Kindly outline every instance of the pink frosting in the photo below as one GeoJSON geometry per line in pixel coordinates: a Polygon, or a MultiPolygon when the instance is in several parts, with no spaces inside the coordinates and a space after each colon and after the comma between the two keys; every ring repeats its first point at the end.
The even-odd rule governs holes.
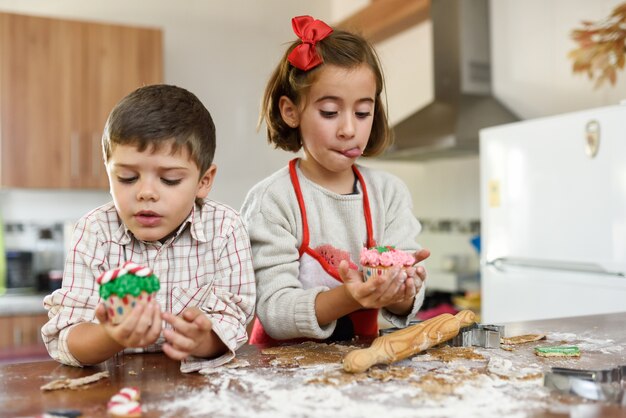
{"type": "Polygon", "coordinates": [[[360,254],[360,259],[361,265],[374,267],[379,266],[389,267],[390,266],[403,266],[407,267],[415,264],[415,259],[411,253],[399,250],[392,247],[375,247],[371,248],[362,248],[360,254]]]}

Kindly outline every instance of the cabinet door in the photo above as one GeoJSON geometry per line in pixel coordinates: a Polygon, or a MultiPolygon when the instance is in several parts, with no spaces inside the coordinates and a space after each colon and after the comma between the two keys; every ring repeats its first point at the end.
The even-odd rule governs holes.
{"type": "Polygon", "coordinates": [[[106,175],[101,148],[101,138],[106,120],[111,110],[119,100],[139,87],[162,82],[162,42],[160,30],[116,25],[86,24],[84,64],[86,80],[84,93],[78,98],[84,111],[81,130],[84,134],[85,152],[81,160],[86,163],[83,167],[82,187],[108,187],[108,179],[106,175]]]}
{"type": "Polygon", "coordinates": [[[0,185],[7,187],[32,188],[109,188],[103,161],[100,142],[105,121],[113,106],[124,96],[140,86],[162,82],[162,42],[160,30],[82,22],[0,13],[0,185]]]}
{"type": "Polygon", "coordinates": [[[70,145],[76,136],[73,127],[72,102],[74,83],[79,82],[81,75],[76,44],[80,39],[80,25],[49,19],[0,13],[0,184],[9,187],[29,187],[33,188],[70,187],[72,175],[78,177],[78,167],[72,160],[70,145]]]}
{"type": "Polygon", "coordinates": [[[21,348],[27,348],[31,351],[45,349],[41,336],[41,329],[48,320],[48,314],[44,313],[40,314],[5,316],[0,317],[0,352],[4,352],[14,350],[21,348]]]}
{"type": "Polygon", "coordinates": [[[13,324],[12,317],[8,316],[0,316],[0,352],[9,348],[13,348],[13,324]]]}

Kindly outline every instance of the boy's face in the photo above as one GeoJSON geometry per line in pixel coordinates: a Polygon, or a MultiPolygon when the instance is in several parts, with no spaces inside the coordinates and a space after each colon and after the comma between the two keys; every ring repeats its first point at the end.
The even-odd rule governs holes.
{"type": "Polygon", "coordinates": [[[207,196],[215,176],[216,168],[214,164],[201,176],[197,166],[190,156],[186,147],[181,147],[176,153],[171,154],[172,141],[155,150],[148,148],[140,153],[135,145],[115,145],[106,166],[110,185],[110,190],[118,213],[124,223],[137,238],[144,241],[156,241],[161,240],[177,229],[190,213],[196,198],[203,198],[207,196]]]}

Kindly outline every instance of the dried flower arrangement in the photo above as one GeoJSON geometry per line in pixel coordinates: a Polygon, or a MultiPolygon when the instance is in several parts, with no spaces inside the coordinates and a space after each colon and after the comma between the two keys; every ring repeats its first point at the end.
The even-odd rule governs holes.
{"type": "Polygon", "coordinates": [[[610,16],[598,22],[582,21],[583,28],[573,30],[571,36],[577,43],[579,47],[569,52],[568,57],[573,59],[573,73],[583,72],[587,74],[590,80],[596,78],[595,87],[600,87],[606,79],[613,85],[617,82],[617,71],[624,68],[626,53],[626,3],[622,3],[614,9],[610,16]]]}

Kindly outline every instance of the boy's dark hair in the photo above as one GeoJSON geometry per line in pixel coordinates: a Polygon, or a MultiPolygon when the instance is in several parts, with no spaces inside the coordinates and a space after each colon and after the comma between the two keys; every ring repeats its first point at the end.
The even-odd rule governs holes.
{"type": "Polygon", "coordinates": [[[375,156],[381,154],[393,141],[392,133],[388,125],[387,115],[381,96],[384,86],[384,79],[379,59],[373,47],[369,42],[359,35],[335,28],[330,35],[316,43],[315,47],[317,52],[322,59],[323,63],[314,68],[307,71],[300,70],[289,63],[287,57],[292,50],[303,41],[295,40],[289,47],[271,76],[266,87],[262,101],[259,122],[259,126],[265,121],[267,128],[268,142],[281,149],[294,152],[299,151],[302,145],[299,129],[291,127],[283,121],[279,107],[279,98],[286,95],[296,106],[302,106],[302,101],[310,87],[314,83],[319,72],[325,64],[329,64],[349,69],[365,64],[373,71],[376,82],[376,89],[375,106],[372,129],[368,143],[362,156],[375,156]]]}
{"type": "Polygon", "coordinates": [[[102,145],[105,163],[109,160],[114,145],[135,145],[140,152],[150,148],[156,150],[165,142],[173,139],[172,153],[176,152],[182,147],[187,147],[191,157],[200,170],[201,177],[212,164],[216,145],[215,126],[208,110],[194,94],[182,88],[171,85],[152,85],[139,88],[126,96],[113,108],[106,122],[102,139],[102,145]]]}

